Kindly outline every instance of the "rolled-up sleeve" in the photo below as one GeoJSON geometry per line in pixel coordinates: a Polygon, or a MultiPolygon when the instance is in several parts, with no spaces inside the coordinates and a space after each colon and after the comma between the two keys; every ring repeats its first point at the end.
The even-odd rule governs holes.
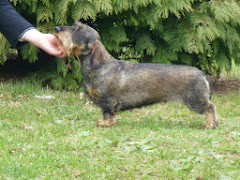
{"type": "Polygon", "coordinates": [[[17,46],[19,38],[28,30],[35,27],[20,15],[10,3],[6,0],[0,0],[0,31],[6,38],[12,46],[14,49],[17,46]]]}

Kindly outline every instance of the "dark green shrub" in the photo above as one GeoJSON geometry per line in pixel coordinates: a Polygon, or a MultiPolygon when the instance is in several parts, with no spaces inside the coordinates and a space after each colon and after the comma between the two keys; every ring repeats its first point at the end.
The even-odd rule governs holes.
{"type": "MultiPolygon", "coordinates": [[[[196,66],[209,74],[215,74],[219,75],[223,69],[230,70],[232,59],[234,59],[236,63],[240,63],[240,2],[236,0],[170,0],[166,1],[162,0],[60,0],[55,1],[51,0],[31,1],[33,0],[10,0],[21,14],[38,28],[41,32],[53,32],[54,25],[68,24],[70,25],[79,20],[92,26],[99,31],[102,41],[110,53],[115,57],[130,60],[136,60],[140,62],[152,62],[163,63],[184,64],[196,66]]],[[[75,60],[71,59],[68,63],[66,60],[57,60],[55,71],[46,73],[49,74],[43,78],[51,79],[49,83],[58,88],[78,89],[81,79],[80,70],[75,60]],[[69,62],[73,68],[70,70],[67,65],[69,62]]],[[[38,60],[38,49],[28,44],[21,52],[23,58],[31,62],[38,60]]],[[[9,44],[0,36],[1,45],[0,50],[0,59],[2,63],[6,60],[6,55],[9,51],[9,44]]]]}

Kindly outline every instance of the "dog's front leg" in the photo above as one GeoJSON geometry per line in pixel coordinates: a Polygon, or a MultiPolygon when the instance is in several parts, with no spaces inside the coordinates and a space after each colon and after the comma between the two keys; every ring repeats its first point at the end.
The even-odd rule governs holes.
{"type": "Polygon", "coordinates": [[[114,125],[116,122],[115,115],[116,114],[112,112],[112,113],[107,112],[103,112],[103,120],[99,120],[97,124],[97,126],[106,127],[108,127],[114,125]]]}

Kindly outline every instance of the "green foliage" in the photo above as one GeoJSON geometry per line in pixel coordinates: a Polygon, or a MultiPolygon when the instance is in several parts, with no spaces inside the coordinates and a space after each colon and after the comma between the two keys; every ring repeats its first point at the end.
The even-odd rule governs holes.
{"type": "MultiPolygon", "coordinates": [[[[98,30],[101,36],[102,41],[109,52],[116,58],[133,59],[142,62],[148,62],[182,64],[193,65],[203,70],[207,73],[220,75],[223,69],[230,70],[233,58],[237,64],[240,64],[240,2],[237,0],[168,0],[98,0],[43,0],[39,1],[23,0],[11,0],[19,12],[38,28],[41,32],[53,32],[54,26],[64,24],[72,24],[76,21],[81,21],[88,24],[98,30]]],[[[58,78],[54,80],[55,87],[62,88],[67,78],[75,77],[78,72],[70,71],[64,66],[62,61],[58,61],[57,68],[58,78]]],[[[38,51],[30,46],[30,51],[28,51],[29,47],[21,51],[24,58],[34,63],[38,58],[38,51]]],[[[4,62],[10,45],[0,37],[1,43],[0,53],[1,62],[4,62]]],[[[73,87],[78,87],[74,84],[73,87]]]]}
{"type": "MultiPolygon", "coordinates": [[[[70,90],[79,90],[82,84],[82,78],[80,62],[73,57],[69,57],[71,58],[65,59],[56,58],[55,62],[50,63],[50,65],[46,67],[41,69],[40,71],[33,73],[30,74],[30,78],[32,81],[36,80],[46,86],[50,86],[60,90],[64,88],[70,90]]],[[[53,59],[49,59],[50,62],[53,59]]]]}
{"type": "Polygon", "coordinates": [[[4,64],[4,63],[7,59],[7,54],[10,48],[10,44],[9,44],[2,34],[0,34],[0,40],[1,44],[0,49],[0,64],[4,64]]]}
{"type": "Polygon", "coordinates": [[[34,63],[37,59],[38,61],[38,57],[37,55],[39,51],[39,49],[35,46],[31,44],[28,44],[23,47],[21,52],[22,52],[23,59],[26,60],[27,60],[31,63],[34,63]]]}
{"type": "Polygon", "coordinates": [[[79,61],[72,57],[71,57],[66,60],[64,59],[58,59],[57,62],[57,71],[58,73],[56,77],[51,81],[51,85],[56,88],[58,89],[62,89],[62,87],[67,87],[67,89],[71,90],[75,90],[79,89],[79,85],[81,84],[82,78],[80,63],[79,61]]]}

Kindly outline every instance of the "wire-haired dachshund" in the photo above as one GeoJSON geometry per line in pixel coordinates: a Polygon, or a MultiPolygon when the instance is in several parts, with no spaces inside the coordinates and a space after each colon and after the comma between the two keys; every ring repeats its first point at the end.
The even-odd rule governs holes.
{"type": "Polygon", "coordinates": [[[207,118],[207,122],[204,128],[216,128],[218,122],[215,105],[211,102],[212,90],[211,84],[207,76],[200,70],[191,66],[179,65],[171,65],[152,63],[134,63],[126,61],[118,60],[111,56],[105,48],[100,39],[100,37],[97,31],[89,26],[80,22],[79,22],[72,26],[59,26],[55,27],[55,36],[57,37],[59,46],[64,50],[67,55],[73,54],[80,59],[82,71],[84,78],[84,88],[86,93],[94,103],[102,109],[103,116],[103,120],[98,121],[98,126],[110,126],[116,124],[115,115],[117,112],[160,102],[175,101],[179,101],[186,105],[189,109],[202,114],[206,114],[207,118]]]}

